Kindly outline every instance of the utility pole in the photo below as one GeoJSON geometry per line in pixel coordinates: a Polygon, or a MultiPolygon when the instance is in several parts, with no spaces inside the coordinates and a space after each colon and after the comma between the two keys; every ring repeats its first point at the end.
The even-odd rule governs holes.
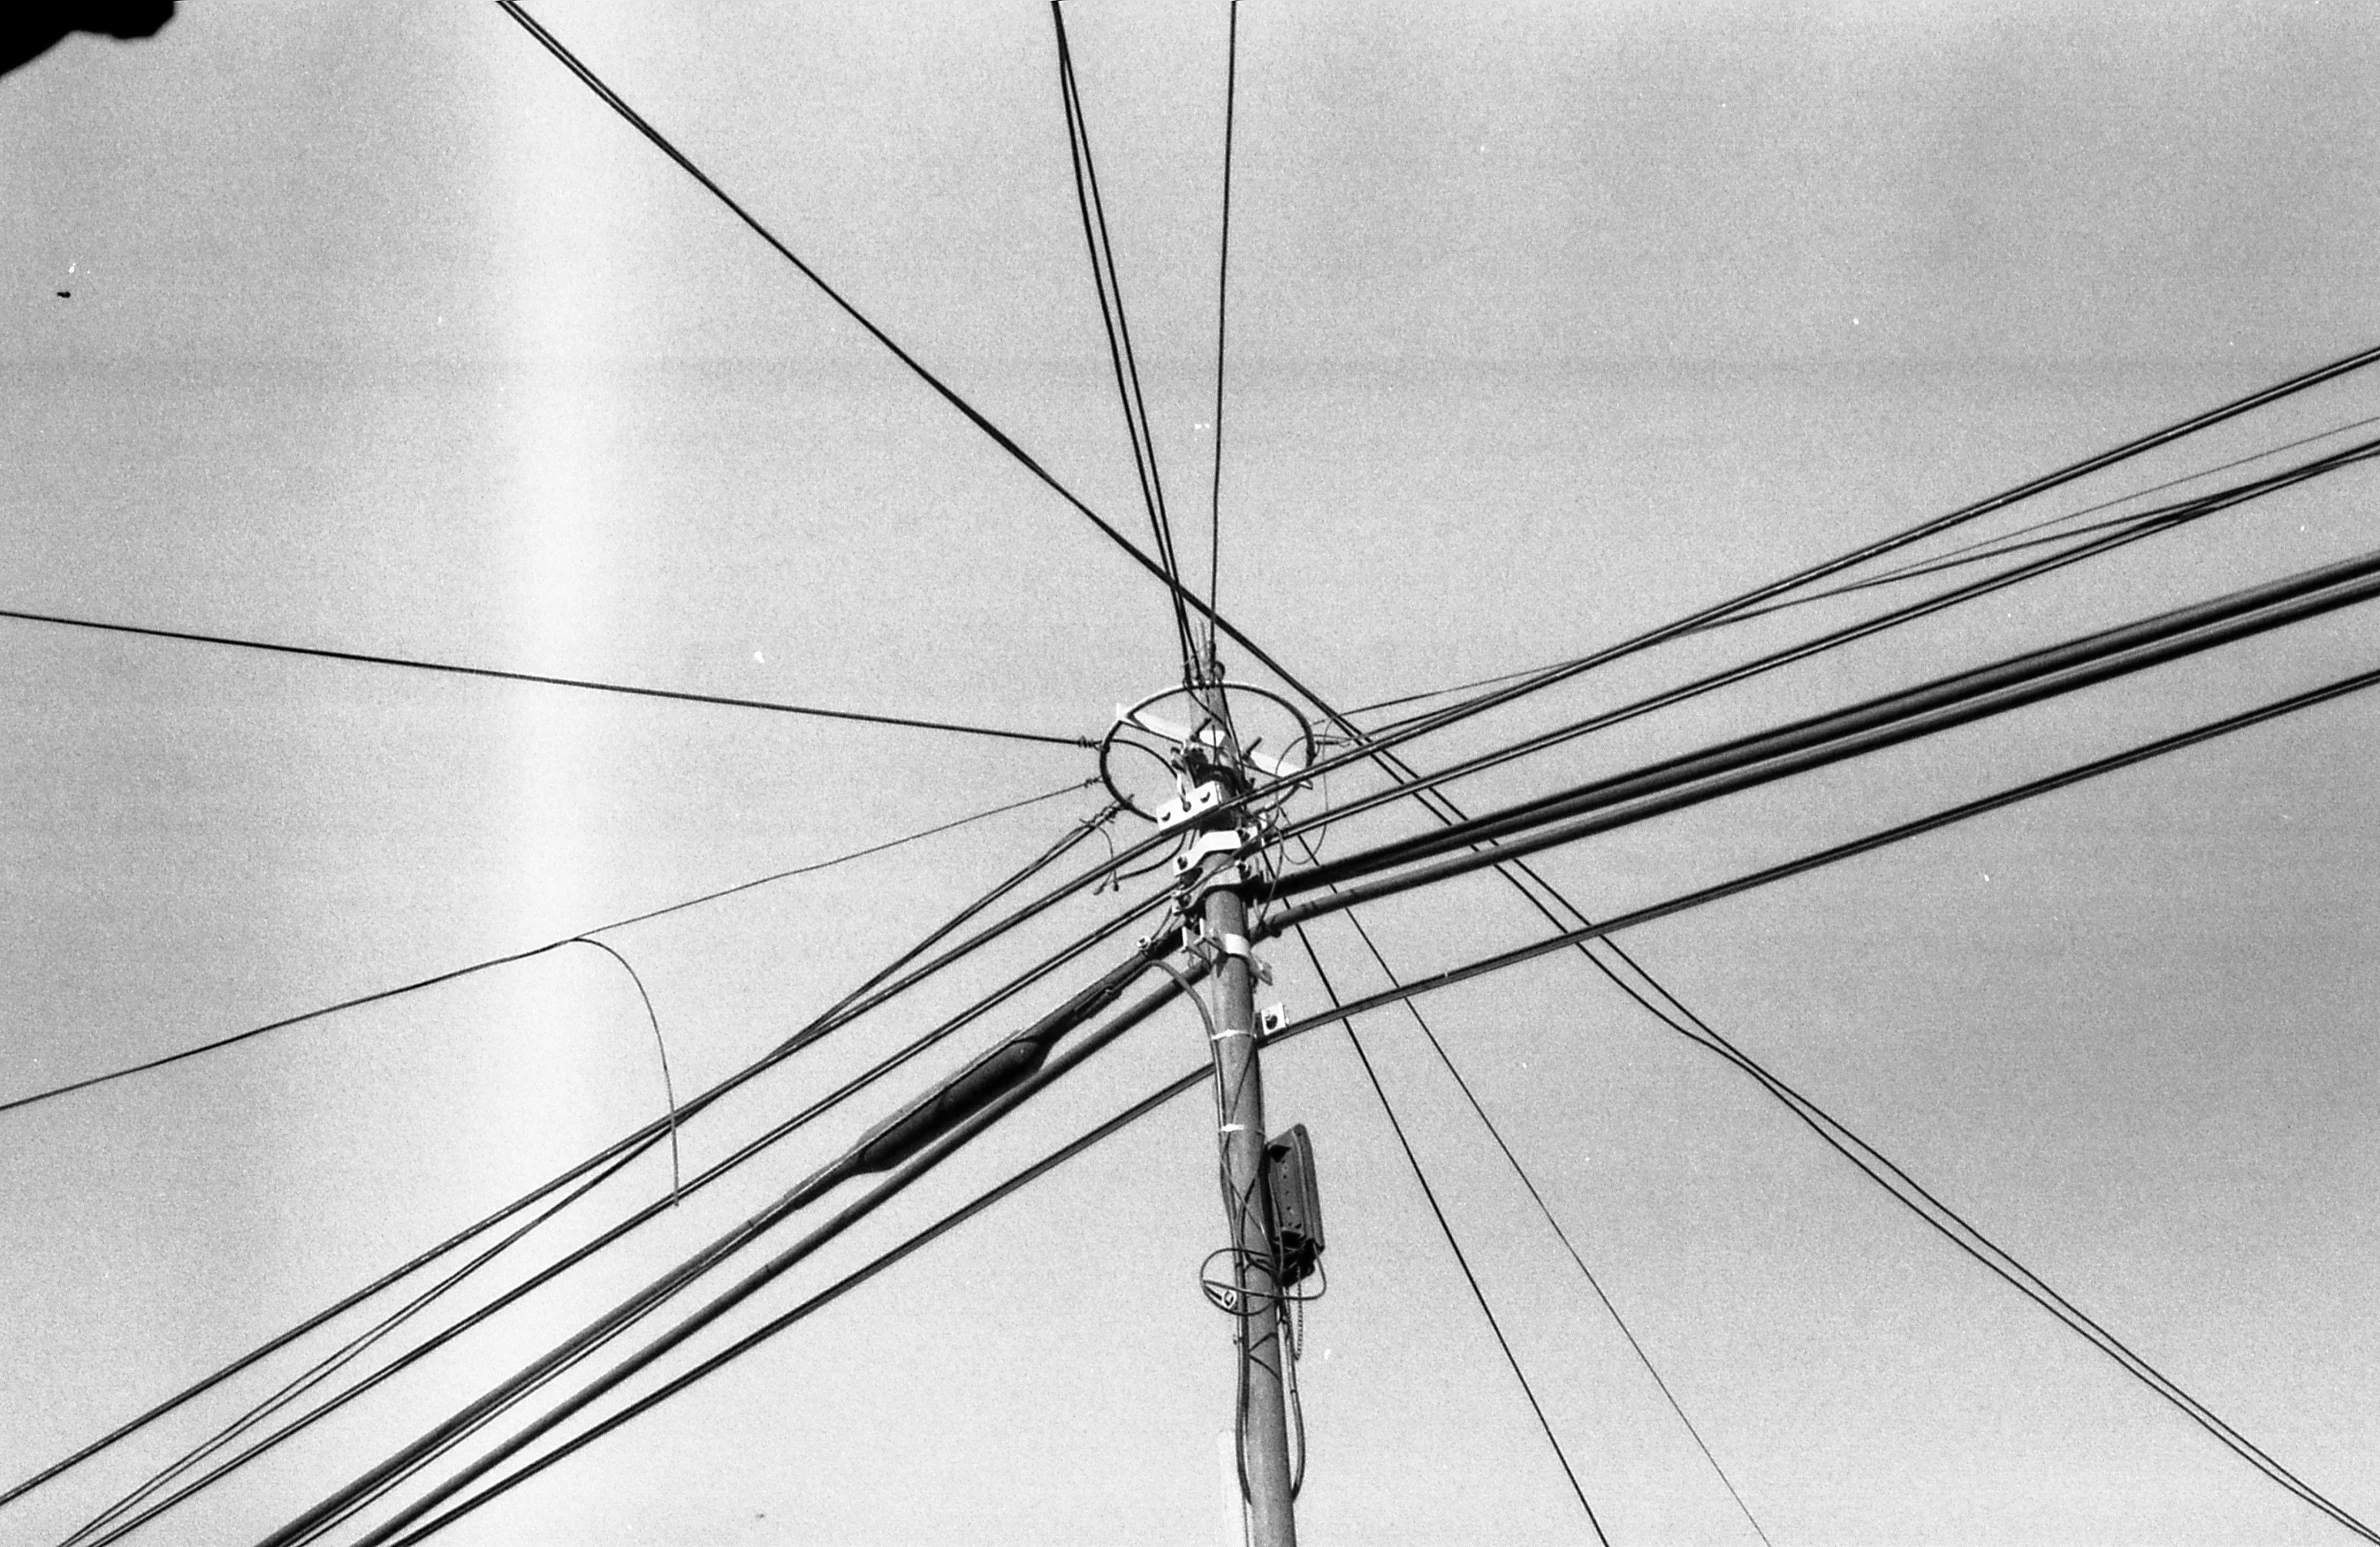
{"type": "MultiPolygon", "coordinates": [[[[1205,817],[1193,846],[1192,901],[1202,922],[1218,1001],[1212,1047],[1219,1118],[1218,1149],[1237,1300],[1239,1378],[1236,1417],[1238,1460],[1247,1508],[1249,1547],[1293,1547],[1296,1539],[1287,1430],[1286,1363],[1272,1205],[1267,1182],[1266,1133],[1254,998],[1255,970],[1247,932],[1247,874],[1236,859],[1242,837],[1237,814],[1205,817]]],[[[1211,656],[1200,696],[1207,720],[1182,747],[1185,799],[1212,807],[1200,786],[1213,784],[1221,802],[1229,802],[1250,788],[1211,656]]]]}

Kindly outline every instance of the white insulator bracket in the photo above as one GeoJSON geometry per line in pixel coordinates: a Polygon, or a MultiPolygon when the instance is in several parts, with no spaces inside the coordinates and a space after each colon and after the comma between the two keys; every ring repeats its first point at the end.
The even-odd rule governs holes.
{"type": "Polygon", "coordinates": [[[1266,1038],[1274,1037],[1287,1026],[1289,1019],[1286,1009],[1282,1004],[1276,1003],[1262,1008],[1259,1013],[1259,1029],[1266,1038]]]}

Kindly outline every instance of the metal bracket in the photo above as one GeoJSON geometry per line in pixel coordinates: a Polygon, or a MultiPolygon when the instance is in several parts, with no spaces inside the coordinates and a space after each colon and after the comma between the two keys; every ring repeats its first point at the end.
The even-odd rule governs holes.
{"type": "Polygon", "coordinates": [[[1177,876],[1187,875],[1196,869],[1208,856],[1218,853],[1238,853],[1245,840],[1244,835],[1235,830],[1217,830],[1205,833],[1193,839],[1174,857],[1173,864],[1177,876]]]}
{"type": "Polygon", "coordinates": [[[1264,1037],[1271,1038],[1285,1028],[1289,1020],[1285,1007],[1281,1004],[1276,1003],[1265,1007],[1259,1013],[1259,1029],[1264,1037]]]}
{"type": "Polygon", "coordinates": [[[1194,819],[1224,804],[1225,795],[1221,783],[1208,780],[1159,810],[1157,814],[1157,825],[1160,831],[1194,819]]]}

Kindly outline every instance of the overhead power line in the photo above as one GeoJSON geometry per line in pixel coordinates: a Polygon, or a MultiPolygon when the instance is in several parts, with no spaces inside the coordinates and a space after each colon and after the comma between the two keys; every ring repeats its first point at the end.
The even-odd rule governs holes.
{"type": "MultiPolygon", "coordinates": [[[[265,1035],[523,961],[576,944],[592,944],[588,937],[686,910],[767,885],[818,872],[1079,791],[1099,782],[1093,778],[978,812],[900,837],[813,863],[776,872],[590,927],[563,937],[308,1010],[133,1065],[78,1079],[52,1088],[0,1102],[1,1114],[192,1059],[265,1035]]],[[[11,1495],[0,1494],[0,1504],[11,1495]]]]}
{"type": "MultiPolygon", "coordinates": [[[[2296,375],[1784,577],[1466,704],[1453,706],[1381,740],[1383,747],[1464,719],[1822,579],[2380,361],[2380,346],[2373,346],[2296,375]]],[[[699,183],[884,348],[1041,483],[1076,510],[1133,562],[1166,585],[1180,604],[1199,612],[1278,679],[1321,709],[1346,733],[1363,741],[1363,733],[1211,604],[1185,591],[1178,577],[1102,517],[996,424],[920,362],[743,207],[513,0],[498,0],[502,9],[614,111],[699,183]]],[[[1377,749],[1365,747],[1350,757],[1376,755],[1377,749]]]]}
{"type": "MultiPolygon", "coordinates": [[[[2281,454],[2353,430],[2380,423],[2380,414],[2350,421],[2258,451],[1965,544],[1929,558],[1912,559],[1872,576],[1736,615],[1730,623],[1742,622],[1790,608],[1851,594],[2028,549],[2059,538],[2145,518],[2154,512],[2134,512],[2084,527],[2076,526],[2084,517],[2281,454]]],[[[2334,466],[2367,460],[2375,453],[2372,442],[2335,455],[2334,466]]]]}
{"type": "MultiPolygon", "coordinates": [[[[1820,851],[1357,998],[1292,1023],[1269,1041],[1278,1041],[1376,1009],[1483,976],[1867,853],[2002,808],[2380,684],[2380,671],[2374,669],[1820,851]]],[[[1903,1202],[1956,1245],[2053,1314],[2131,1375],[2274,1482],[2367,1541],[2380,1543],[2379,1534],[2289,1470],[2059,1294],[2034,1273],[1886,1161],[1884,1167],[1916,1193],[1915,1199],[1886,1184],[1903,1202]]],[[[1869,1166],[1827,1130],[1833,1121],[1802,1111],[1807,1104],[1713,1033],[1714,1046],[1761,1079],[1825,1139],[1867,1170],[1869,1166]]],[[[1271,938],[1348,904],[1348,893],[1277,912],[1256,932],[1271,938]]],[[[1873,1154],[1873,1148],[1842,1129],[1848,1140],[1873,1154]]]]}
{"type": "MultiPolygon", "coordinates": [[[[1598,1542],[1609,1546],[1609,1540],[1551,1423],[1467,1257],[1383,1087],[1349,1015],[1338,1018],[1422,1192],[1429,1209],[1526,1400],[1598,1542]]],[[[1302,926],[1296,933],[1326,997],[1335,1008],[1340,1002],[1330,979],[1302,926]]]]}
{"type": "MultiPolygon", "coordinates": [[[[2371,443],[2255,481],[2142,514],[2118,530],[2088,537],[2079,544],[1798,641],[1703,676],[1465,758],[1420,775],[1397,759],[1390,787],[1338,803],[1327,812],[1289,826],[1282,836],[1294,837],[1320,823],[1341,821],[1426,790],[1432,790],[1601,730],[1814,657],[2216,513],[2231,506],[2380,453],[2380,443],[2371,443]]],[[[1315,772],[1327,772],[1376,748],[1390,748],[1405,738],[1394,724],[1357,737],[1357,750],[1317,763],[1315,772]]],[[[1441,821],[1468,820],[1449,800],[1441,821]]]]}
{"type": "Polygon", "coordinates": [[[1229,247],[1236,93],[1237,23],[1239,0],[1232,0],[1228,21],[1225,131],[1222,167],[1221,219],[1219,225],[1215,391],[1212,426],[1213,446],[1213,475],[1211,480],[1208,655],[1214,654],[1214,634],[1211,611],[1219,598],[1220,490],[1223,468],[1223,436],[1228,303],[1229,247]]]}
{"type": "MultiPolygon", "coordinates": [[[[2380,596],[2380,551],[2374,552],[1975,669],[1500,809],[1438,831],[1379,845],[1280,876],[1273,895],[1289,896],[1422,861],[1460,847],[1492,842],[1497,846],[1422,864],[1416,876],[1439,880],[1625,825],[2028,705],[2380,596]]],[[[1403,875],[1345,893],[1356,901],[1409,887],[1403,875]]]]}
{"type": "MultiPolygon", "coordinates": [[[[0,1506],[55,1478],[407,1278],[453,1250],[600,1168],[609,1167],[562,1201],[564,1206],[619,1171],[665,1134],[666,1123],[656,1120],[578,1163],[361,1288],[345,1296],[42,1471],[0,1493],[0,1506]]],[[[1023,867],[974,900],[791,1037],[687,1103],[679,1115],[687,1119],[909,984],[910,979],[881,986],[971,918],[1060,858],[1107,818],[1082,823],[1023,867]]],[[[1114,930],[1106,927],[1035,969],[1022,974],[928,1036],[926,1043],[956,1031],[1114,930]]],[[[780,875],[789,876],[841,863],[1080,788],[1073,786],[780,875]]],[[[595,933],[658,916],[758,884],[749,883],[599,927],[595,933]]]]}
{"type": "Polygon", "coordinates": [[[0,619],[51,625],[180,642],[207,644],[290,656],[664,700],[1051,745],[1091,748],[1098,744],[1092,739],[936,720],[606,682],[389,655],[292,644],[11,609],[0,609],[0,619]]]}
{"type": "MultiPolygon", "coordinates": [[[[2335,424],[2327,429],[2114,496],[1957,547],[1931,558],[1912,560],[1871,577],[1730,616],[1711,627],[1730,626],[1781,611],[1942,571],[1962,563],[2034,546],[2013,540],[2070,525],[2088,516],[2380,422],[2380,414],[2335,424]]],[[[1574,656],[1353,706],[1347,714],[1362,715],[1470,692],[1556,671],[1582,658],[1574,656]]],[[[1373,735],[1384,734],[1405,722],[1395,721],[1374,728],[1373,735]]],[[[2123,519],[2143,519],[2157,512],[2141,511],[2123,519]]],[[[2183,508],[2191,502],[2164,507],[2168,511],[2183,508]]],[[[2369,455],[2370,443],[2356,449],[2369,455]]]]}
{"type": "MultiPolygon", "coordinates": [[[[1651,916],[1662,916],[1705,901],[1775,879],[1842,857],[1906,837],[1987,809],[2012,802],[2113,768],[2142,760],[2199,740],[2203,740],[2337,696],[2380,681],[2380,672],[2373,672],[2304,694],[2198,730],[2135,749],[2129,753],[2091,765],[2009,792],[1984,802],[1977,802],[1919,824],[1908,824],[1903,828],[1860,842],[1788,867],[1777,867],[1739,883],[1713,889],[1648,910],[1607,921],[1595,932],[1609,932],[1647,921],[1651,916]]],[[[763,1338],[789,1324],[799,1314],[806,1314],[802,1307],[791,1313],[752,1335],[739,1344],[630,1408],[601,1423],[594,1429],[565,1444],[562,1449],[530,1463],[527,1468],[504,1479],[422,1528],[402,1538],[406,1542],[418,1541],[471,1508],[538,1471],[580,1445],[644,1410],[663,1398],[755,1345],[763,1338]]],[[[1335,1007],[1332,1011],[1295,1023],[1267,1041],[1282,1041],[1322,1025],[1337,1023],[1345,1016],[1424,992],[1441,985],[1440,976],[1406,985],[1391,994],[1374,996],[1335,1007]]],[[[533,1442],[535,1435],[521,1437],[520,1444],[511,1445],[504,1454],[485,1459],[485,1464],[478,1466],[472,1475],[456,1480],[437,1495],[416,1505],[407,1513],[413,1519],[454,1493],[495,1465],[499,1465],[523,1445],[533,1442]]],[[[1115,1024],[1098,1034],[1102,1041],[1109,1039],[1131,1024],[1135,1024],[1174,991],[1171,985],[1166,985],[1121,1017],[1115,1024]]],[[[1178,1094],[1205,1080],[1207,1072],[1203,1067],[1186,1073],[1165,1090],[1152,1097],[1142,1110],[1171,1095],[1178,1094]]],[[[819,1302],[830,1299],[873,1270],[864,1268],[861,1273],[830,1291],[819,1302]]],[[[1495,970],[1498,966],[1511,965],[1512,961],[1500,959],[1490,965],[1481,966],[1478,971],[1495,970]]],[[[1087,1056],[1091,1048],[1083,1046],[1073,1050],[1069,1057],[1087,1056]]],[[[1544,949],[1558,949],[1570,943],[1566,940],[1557,940],[1544,949]]],[[[1046,1077],[1054,1077],[1058,1071],[1053,1067],[1039,1083],[1046,1083],[1046,1077]]],[[[411,1523],[409,1519],[394,1523],[393,1529],[411,1523]]],[[[1532,950],[1526,954],[1543,954],[1543,951],[1532,950]]],[[[1476,971],[1469,971],[1464,976],[1478,975],[1476,971]]],[[[912,1244],[923,1244],[921,1237],[912,1244]]]]}
{"type": "Polygon", "coordinates": [[[665,1383],[496,1480],[389,1544],[393,1547],[414,1547],[470,1513],[759,1347],[960,1225],[1122,1129],[1207,1081],[1211,1072],[1202,1066],[1189,1072],[1007,1178],[814,1295],[774,1317],[665,1383]]]}
{"type": "Polygon", "coordinates": [[[1078,205],[1114,374],[1157,555],[1166,572],[1169,600],[1181,651],[1185,681],[1196,680],[1200,656],[1184,605],[1180,569],[1126,313],[1119,273],[1101,199],[1088,126],[1066,32],[1061,0],[1050,0],[1061,89],[1078,205]]]}
{"type": "MultiPolygon", "coordinates": [[[[1616,1306],[1473,1089],[1417,1005],[1408,999],[1404,1006],[1478,1120],[1589,1287],[1758,1538],[1766,1545],[1770,1540],[1731,1479],[1616,1306]]],[[[1367,928],[1352,910],[1344,915],[1381,973],[1393,986],[1400,982],[1367,928]]],[[[1304,926],[1295,931],[1310,960],[1315,951],[1304,926]]],[[[1326,995],[1336,1004],[1336,995],[1326,986],[1326,995]]]]}
{"type": "MultiPolygon", "coordinates": [[[[428,1512],[709,1325],[911,1185],[957,1150],[1170,1001],[1180,990],[1170,980],[1101,1027],[1084,1032],[1038,1067],[947,1124],[919,1128],[915,1147],[905,1147],[909,1121],[963,1087],[956,1081],[862,1138],[851,1150],[555,1348],[267,1537],[261,1547],[298,1547],[366,1505],[527,1393],[586,1355],[623,1325],[838,1186],[855,1178],[882,1171],[883,1179],[816,1227],[366,1534],[355,1547],[380,1547],[428,1512]]],[[[1172,950],[1180,932],[1168,929],[1150,937],[1130,958],[1003,1045],[1007,1048],[1068,1034],[1117,998],[1142,971],[1172,950]]],[[[960,1079],[993,1065],[980,1059],[960,1079]]]]}
{"type": "MultiPolygon", "coordinates": [[[[103,1547],[227,1476],[674,1207],[675,1193],[655,1200],[381,1367],[87,1545],[103,1547]]],[[[363,1291],[359,1291],[17,1489],[29,1488],[129,1433],[551,1192],[601,1167],[539,1218],[549,1218],[626,1167],[661,1134],[657,1122],[633,1133],[363,1291]]],[[[1130,922],[1129,916],[1110,922],[859,1073],[698,1174],[682,1191],[697,1192],[938,1044],[1130,922]]],[[[893,960],[794,1036],[687,1103],[681,1115],[690,1119],[744,1084],[906,986],[903,980],[870,994],[970,918],[1087,838],[1096,822],[1084,823],[893,960]]],[[[122,1514],[177,1474],[319,1378],[310,1371],[106,1512],[101,1521],[122,1514]]],[[[354,1353],[380,1338],[526,1233],[526,1226],[422,1295],[350,1346],[354,1353]]],[[[323,1375],[352,1357],[345,1349],[316,1367],[323,1375]]],[[[614,1324],[604,1339],[624,1331],[640,1311],[614,1324]]]]}
{"type": "Polygon", "coordinates": [[[1805,586],[1909,546],[2379,362],[2380,345],[2351,354],[2171,424],[1877,540],[1859,546],[1588,654],[1554,666],[1506,687],[1418,719],[1381,740],[1389,744],[1440,729],[1675,638],[1703,630],[1805,586]]]}

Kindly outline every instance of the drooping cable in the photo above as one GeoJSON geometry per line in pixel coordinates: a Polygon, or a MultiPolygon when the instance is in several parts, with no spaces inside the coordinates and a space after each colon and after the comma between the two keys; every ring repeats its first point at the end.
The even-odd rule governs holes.
{"type": "MultiPolygon", "coordinates": [[[[1753,1512],[1594,1273],[1463,1074],[1418,1007],[1409,999],[1404,1006],[1539,1212],[1747,1522],[1764,1545],[1770,1541],[1753,1512]]],[[[1395,986],[1399,980],[1358,915],[1350,910],[1345,916],[1381,973],[1395,986]]],[[[1310,957],[1313,949],[1302,925],[1297,934],[1310,957]]]]}
{"type": "MultiPolygon", "coordinates": [[[[1905,563],[1876,576],[1777,602],[1727,620],[1729,624],[1750,621],[1805,604],[1820,602],[1931,576],[2107,532],[2147,528],[2168,529],[2173,524],[2163,511],[2152,510],[2102,518],[2076,526],[2077,512],[2021,530],[2032,535],[2011,534],[1958,549],[1946,555],[1905,563]],[[2055,525],[2063,530],[2042,531],[2055,525]]],[[[2316,472],[2368,462],[2380,453],[2380,445],[2370,442],[2320,460],[2316,472]]],[[[2253,486],[2248,499],[2304,479],[2283,474],[2253,486]]]]}
{"type": "MultiPolygon", "coordinates": [[[[290,1422],[90,1544],[97,1547],[110,1543],[221,1479],[346,1405],[616,1242],[674,1206],[674,1195],[653,1201],[498,1296],[290,1422]]],[[[685,1193],[698,1191],[953,1035],[1046,974],[1131,923],[1133,913],[1104,924],[1056,956],[1041,963],[843,1083],[734,1151],[686,1184],[685,1193]]],[[[688,1113],[694,1113],[849,1018],[843,1012],[865,1007],[862,986],[804,1032],[689,1104],[688,1113]]],[[[622,1306],[568,1357],[552,1366],[532,1384],[523,1386],[504,1406],[598,1349],[675,1292],[675,1287],[649,1286],[645,1297],[622,1306]]],[[[139,1494],[147,1494],[240,1431],[353,1356],[343,1351],[245,1415],[230,1428],[144,1485],[139,1494]]],[[[592,1190],[635,1158],[641,1147],[620,1153],[627,1140],[595,1159],[618,1155],[607,1171],[584,1182],[545,1217],[592,1190]]],[[[367,1345],[484,1262],[484,1255],[359,1341],[367,1345]]],[[[869,980],[881,982],[930,945],[931,936],[869,980]]],[[[1062,841],[1068,847],[1086,837],[1091,824],[1084,824],[1062,841]]],[[[630,1137],[648,1145],[654,1140],[658,1124],[630,1137]]],[[[137,1495],[112,1507],[105,1515],[118,1515],[137,1501],[137,1495]]],[[[1055,859],[1058,849],[1037,860],[1031,869],[1055,859]]],[[[446,1444],[458,1442],[469,1430],[459,1428],[446,1444]]],[[[961,921],[954,919],[935,934],[946,934],[961,921]]],[[[989,904],[988,897],[969,907],[969,913],[989,904]]],[[[1021,875],[1003,884],[1002,891],[1022,881],[1021,875]]],[[[501,1405],[484,1415],[492,1418],[501,1405]]]]}
{"type": "Polygon", "coordinates": [[[0,619],[179,642],[206,644],[304,658],[707,705],[1077,748],[1096,748],[1094,739],[929,719],[651,687],[476,666],[411,657],[334,649],[13,609],[0,609],[0,619]]]}
{"type": "Polygon", "coordinates": [[[1232,0],[1228,23],[1225,127],[1219,233],[1215,391],[1212,426],[1214,449],[1210,512],[1210,570],[1208,595],[1209,613],[1207,642],[1209,661],[1215,657],[1216,643],[1212,612],[1219,596],[1220,498],[1224,449],[1223,433],[1225,397],[1230,223],[1236,94],[1237,23],[1239,0],[1232,0]]]}
{"type": "MultiPolygon", "coordinates": [[[[608,1165],[616,1172],[662,1136],[662,1124],[654,1123],[632,1133],[297,1324],[44,1470],[0,1493],[0,1506],[51,1480],[373,1297],[555,1192],[608,1165]]],[[[1115,814],[1112,808],[1101,817],[1079,825],[1028,864],[973,901],[795,1035],[781,1041],[765,1055],[687,1103],[681,1115],[690,1117],[878,1002],[868,998],[909,963],[1062,856],[1115,814]]],[[[900,838],[607,924],[585,933],[598,933],[661,916],[758,885],[828,868],[1081,789],[1074,785],[958,819],[900,838]]],[[[983,1005],[987,1009],[1038,976],[1028,973],[983,1005]]]]}
{"type": "MultiPolygon", "coordinates": [[[[1609,1547],[1609,1540],[1538,1397],[1489,1302],[1388,1097],[1355,1028],[1352,1013],[1331,1016],[1341,1024],[1444,1237],[1492,1333],[1598,1542],[1609,1547]]],[[[1298,928],[1298,939],[1334,1012],[1341,1006],[1336,991],[1305,930],[1298,928]]]]}
{"type": "MultiPolygon", "coordinates": [[[[1084,789],[1099,781],[1094,777],[821,861],[776,872],[591,927],[557,939],[288,1016],[159,1057],[0,1102],[1,1114],[168,1066],[272,1033],[523,961],[578,943],[594,944],[587,937],[683,911],[750,890],[845,864],[1084,789]]],[[[13,1491],[0,1494],[0,1505],[15,1496],[13,1491]]]]}
{"type": "MultiPolygon", "coordinates": [[[[1009,1113],[1073,1070],[1172,999],[1179,990],[1168,980],[1104,1025],[1082,1033],[1043,1065],[924,1142],[884,1173],[881,1181],[792,1244],[445,1479],[361,1538],[354,1547],[381,1547],[425,1514],[717,1320],[909,1186],[1009,1113]]],[[[527,1386],[532,1372],[554,1372],[585,1351],[608,1316],[568,1340],[458,1413],[266,1538],[260,1547],[297,1547],[344,1518],[503,1405],[505,1397],[527,1386]]],[[[876,1143],[872,1136],[656,1282],[684,1284],[852,1176],[876,1143]]],[[[1091,989],[1078,994],[1035,1024],[1063,1033],[1114,1000],[1138,973],[1171,950],[1179,931],[1161,931],[1091,989]]]]}
{"type": "Polygon", "coordinates": [[[666,1052],[666,1046],[651,998],[642,978],[626,955],[608,943],[582,934],[575,941],[597,948],[610,956],[627,972],[641,999],[654,1035],[667,1104],[668,1141],[670,1150],[673,1204],[678,1201],[683,1186],[682,1167],[678,1129],[678,1108],[666,1052]]]}

